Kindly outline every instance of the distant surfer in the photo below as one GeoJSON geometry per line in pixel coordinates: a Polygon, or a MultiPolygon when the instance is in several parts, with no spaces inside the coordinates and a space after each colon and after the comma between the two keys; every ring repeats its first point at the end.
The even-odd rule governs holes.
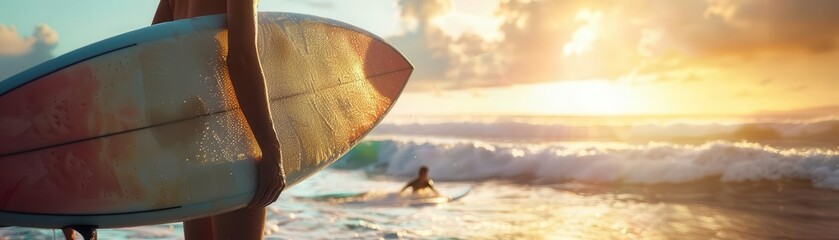
{"type": "Polygon", "coordinates": [[[418,177],[403,187],[400,191],[400,193],[404,192],[408,187],[412,188],[412,193],[416,194],[423,190],[428,189],[435,193],[436,195],[440,195],[438,191],[434,188],[433,184],[433,180],[428,177],[429,168],[425,166],[421,166],[418,173],[418,177]]]}
{"type": "MultiPolygon", "coordinates": [[[[189,220],[184,222],[185,239],[262,239],[266,213],[266,207],[277,199],[285,184],[280,156],[279,141],[271,120],[265,80],[258,55],[257,42],[257,0],[160,0],[152,24],[208,15],[225,14],[228,31],[227,48],[228,46],[227,64],[228,72],[240,107],[257,142],[262,154],[257,165],[257,189],[254,198],[247,207],[229,212],[197,219],[189,220]]],[[[65,237],[73,240],[73,232],[65,228],[65,237]]],[[[180,79],[171,79],[172,82],[180,79]]]]}

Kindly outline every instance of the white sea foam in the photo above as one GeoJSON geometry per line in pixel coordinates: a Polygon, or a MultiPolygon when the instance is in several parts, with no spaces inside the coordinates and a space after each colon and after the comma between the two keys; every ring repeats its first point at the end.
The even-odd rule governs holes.
{"type": "Polygon", "coordinates": [[[713,138],[733,134],[733,138],[739,137],[743,134],[742,130],[746,128],[766,130],[772,131],[782,138],[795,138],[799,140],[805,140],[814,138],[825,139],[820,134],[839,131],[839,120],[833,118],[804,121],[786,121],[758,122],[753,121],[731,122],[658,122],[620,123],[608,122],[602,119],[594,120],[589,124],[579,121],[531,121],[527,119],[507,119],[487,121],[462,121],[388,122],[381,124],[374,129],[373,134],[379,135],[438,136],[489,139],[542,140],[550,139],[555,140],[595,139],[624,140],[682,138],[695,138],[700,137],[713,138]]]}
{"type": "Polygon", "coordinates": [[[701,145],[680,145],[661,143],[638,145],[615,143],[528,144],[492,143],[479,141],[395,140],[380,140],[378,147],[378,167],[388,175],[405,176],[414,176],[419,166],[424,165],[430,168],[431,177],[438,180],[463,181],[479,181],[493,179],[524,181],[534,183],[553,183],[567,181],[577,181],[599,183],[619,182],[637,184],[684,183],[710,178],[725,182],[790,179],[800,179],[811,180],[814,186],[839,190],[839,149],[778,149],[754,143],[735,143],[720,141],[711,142],[701,145]]]}

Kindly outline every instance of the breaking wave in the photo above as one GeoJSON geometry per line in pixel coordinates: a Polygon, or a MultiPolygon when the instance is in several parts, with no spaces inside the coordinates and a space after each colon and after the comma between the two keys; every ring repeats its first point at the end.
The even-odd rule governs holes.
{"type": "Polygon", "coordinates": [[[414,140],[384,140],[364,142],[344,157],[340,163],[362,162],[366,169],[375,169],[391,176],[414,176],[419,166],[424,165],[430,168],[431,177],[437,180],[456,181],[510,180],[541,184],[574,181],[597,183],[611,183],[616,182],[638,184],[684,183],[706,179],[717,179],[721,182],[734,182],[791,179],[810,180],[815,187],[839,190],[839,149],[799,148],[780,149],[754,143],[715,141],[699,145],[682,145],[663,143],[652,143],[640,145],[617,143],[562,143],[540,144],[495,143],[466,140],[414,140]]]}
{"type": "Polygon", "coordinates": [[[830,118],[810,121],[747,122],[729,123],[710,122],[702,123],[656,123],[622,124],[603,123],[595,124],[577,124],[542,122],[522,120],[474,121],[383,123],[374,129],[373,135],[454,137],[459,138],[482,139],[526,140],[544,141],[549,140],[605,140],[639,142],[654,141],[664,141],[697,144],[712,140],[740,141],[745,140],[752,142],[785,141],[792,141],[806,145],[813,143],[820,145],[839,143],[839,120],[830,118]]]}

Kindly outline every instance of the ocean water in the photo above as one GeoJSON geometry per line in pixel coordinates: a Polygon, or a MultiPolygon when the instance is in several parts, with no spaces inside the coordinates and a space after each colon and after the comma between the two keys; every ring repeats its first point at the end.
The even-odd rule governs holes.
{"type": "MultiPolygon", "coordinates": [[[[489,119],[422,119],[392,120],[381,125],[361,144],[338,163],[287,191],[270,208],[265,234],[267,239],[835,239],[839,234],[839,136],[839,121],[831,118],[803,120],[769,120],[717,119],[697,121],[650,119],[617,121],[610,119],[493,118],[489,119]],[[370,192],[386,194],[398,191],[423,165],[428,166],[438,189],[445,195],[457,195],[471,189],[468,195],[456,201],[440,204],[385,204],[375,201],[324,201],[323,196],[370,192]]],[[[100,239],[183,239],[180,223],[99,231],[100,239]]],[[[0,239],[62,239],[59,230],[8,227],[0,229],[0,239]]]]}

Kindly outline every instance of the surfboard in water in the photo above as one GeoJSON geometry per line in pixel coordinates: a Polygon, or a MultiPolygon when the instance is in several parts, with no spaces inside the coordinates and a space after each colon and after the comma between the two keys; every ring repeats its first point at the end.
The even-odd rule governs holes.
{"type": "MultiPolygon", "coordinates": [[[[249,203],[254,194],[256,177],[254,159],[260,152],[239,108],[226,69],[227,37],[222,14],[160,24],[123,34],[66,54],[0,82],[0,225],[55,228],[71,225],[90,225],[106,228],[165,223],[214,214],[241,207],[249,203]]],[[[376,125],[396,101],[412,71],[412,66],[398,51],[381,39],[363,30],[329,19],[290,13],[259,13],[259,50],[267,83],[274,125],[278,131],[287,183],[290,187],[329,165],[353,146],[376,125]]]]}
{"type": "Polygon", "coordinates": [[[334,203],[341,203],[352,204],[362,206],[377,207],[390,206],[394,207],[407,206],[421,207],[422,206],[431,206],[456,201],[464,197],[471,192],[473,185],[451,196],[428,192],[405,194],[398,192],[385,192],[379,191],[357,192],[344,192],[324,194],[315,196],[305,197],[299,197],[302,199],[309,199],[317,201],[324,201],[334,203]]]}

